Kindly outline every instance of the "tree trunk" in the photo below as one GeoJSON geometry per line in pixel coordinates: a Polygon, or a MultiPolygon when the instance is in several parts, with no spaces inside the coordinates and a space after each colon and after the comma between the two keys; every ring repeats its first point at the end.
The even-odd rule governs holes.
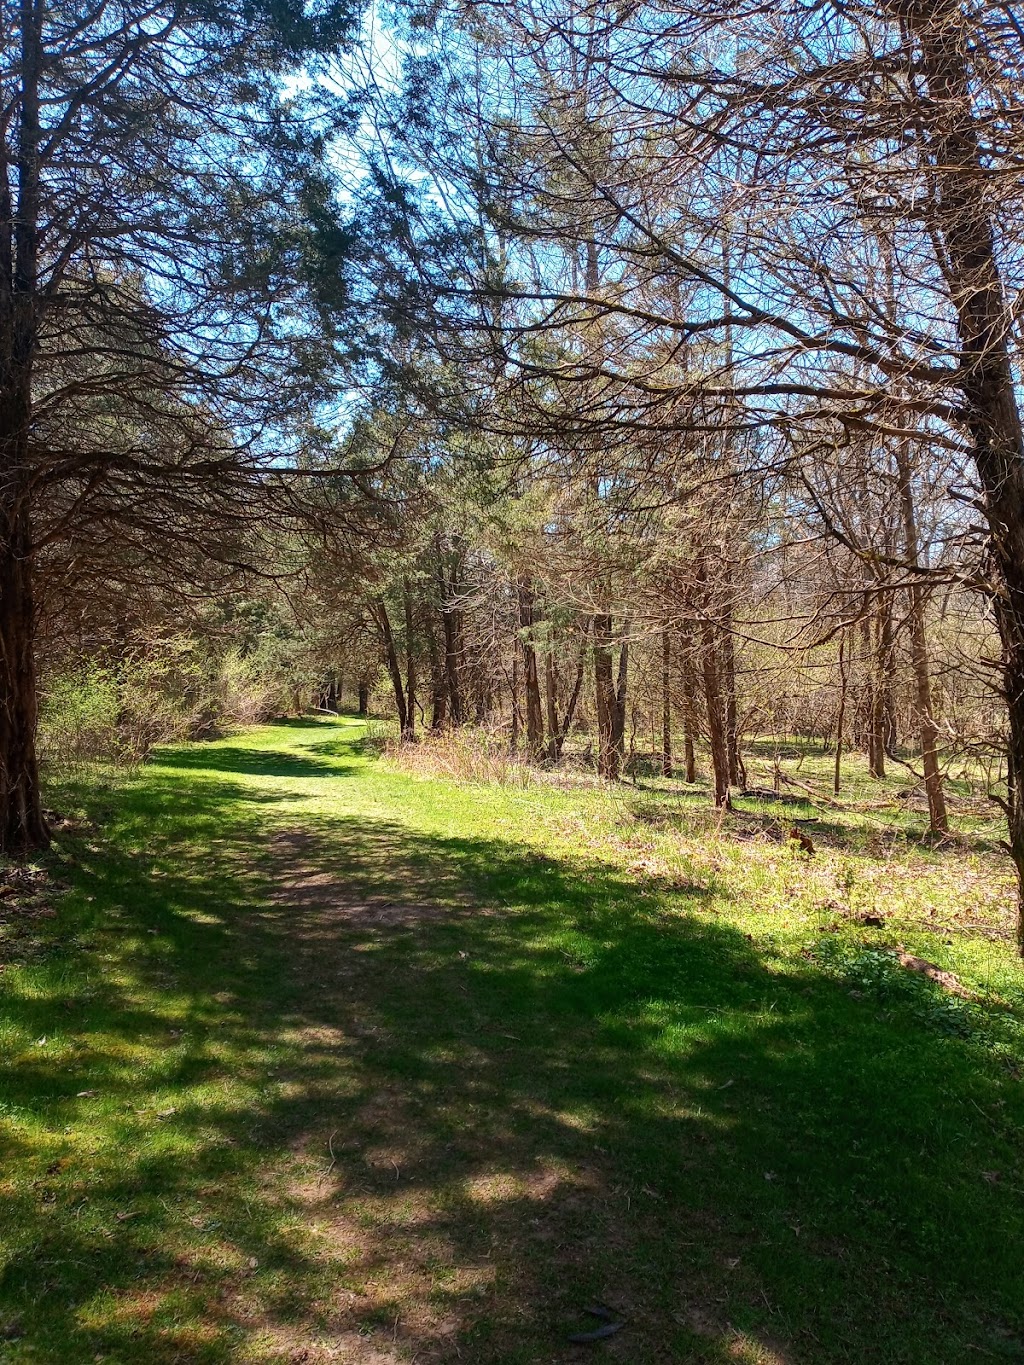
{"type": "Polygon", "coordinates": [[[366,680],[360,679],[358,683],[358,712],[359,716],[366,716],[368,712],[369,690],[366,680]]]}
{"type": "Polygon", "coordinates": [[[693,642],[691,633],[687,627],[683,645],[683,653],[681,665],[681,677],[683,697],[684,780],[690,784],[696,782],[696,755],[695,751],[696,723],[696,683],[693,659],[693,642]]]}
{"type": "Polygon", "coordinates": [[[667,625],[662,631],[662,672],[661,676],[662,708],[662,746],[661,763],[663,775],[670,778],[673,774],[672,719],[671,666],[672,661],[671,650],[671,638],[667,625]]]}
{"type": "Polygon", "coordinates": [[[526,703],[526,717],[527,745],[531,758],[538,761],[544,754],[544,730],[536,648],[533,634],[534,616],[534,596],[532,587],[525,578],[519,582],[519,612],[521,645],[524,668],[524,684],[526,703]]]}
{"type": "Polygon", "coordinates": [[[375,613],[383,644],[386,664],[392,683],[399,720],[401,734],[404,739],[408,732],[408,711],[406,694],[391,622],[384,599],[379,597],[376,604],[375,613]]]}
{"type": "Polygon", "coordinates": [[[441,662],[432,623],[426,631],[426,636],[431,678],[431,715],[430,728],[432,732],[437,733],[444,727],[447,714],[447,685],[446,678],[441,662]]]}
{"type": "Polygon", "coordinates": [[[883,754],[889,756],[895,752],[898,735],[895,698],[896,655],[894,637],[893,604],[891,593],[885,592],[880,603],[879,647],[880,691],[881,695],[880,734],[883,754]]]}
{"type": "Polygon", "coordinates": [[[884,779],[886,772],[886,756],[892,751],[895,741],[895,729],[893,694],[893,675],[895,664],[891,594],[881,588],[876,595],[873,622],[873,656],[871,662],[869,746],[869,772],[873,778],[884,779]]]}
{"type": "Polygon", "coordinates": [[[406,724],[403,730],[403,738],[409,741],[415,740],[417,671],[415,656],[415,638],[412,595],[409,581],[407,577],[403,582],[403,596],[406,631],[406,724]]]}
{"type": "Polygon", "coordinates": [[[510,749],[512,754],[516,754],[518,750],[519,732],[520,728],[518,646],[513,651],[510,688],[511,694],[511,712],[510,749]]]}
{"type": "Polygon", "coordinates": [[[613,665],[612,634],[612,617],[606,613],[599,613],[593,619],[594,642],[595,695],[598,731],[598,774],[608,780],[617,780],[621,773],[624,744],[626,693],[628,673],[628,645],[624,640],[620,648],[617,676],[613,665]]]}
{"type": "Polygon", "coordinates": [[[545,655],[545,700],[547,724],[547,757],[552,764],[557,763],[560,752],[560,727],[557,708],[556,674],[554,660],[549,649],[545,655]]]}
{"type": "Polygon", "coordinates": [[[909,3],[898,11],[920,42],[922,75],[929,95],[925,110],[933,145],[929,150],[936,192],[933,214],[948,260],[947,283],[958,319],[961,386],[990,535],[989,577],[1002,650],[1002,681],[1008,716],[1008,844],[1018,877],[1018,946],[1024,955],[1024,436],[1007,338],[1012,334],[1013,318],[1005,298],[995,250],[995,235],[982,185],[989,179],[983,168],[966,59],[967,37],[955,11],[945,4],[909,3]]]}
{"type": "Polygon", "coordinates": [[[43,814],[36,753],[37,697],[34,650],[35,636],[30,523],[24,499],[18,499],[14,508],[0,506],[0,852],[20,857],[49,843],[49,831],[43,814]]]}
{"type": "Polygon", "coordinates": [[[611,737],[612,745],[617,758],[617,774],[621,770],[624,744],[628,673],[629,646],[628,635],[632,624],[626,622],[624,628],[625,637],[620,644],[616,684],[613,700],[613,721],[611,737]]]}
{"type": "Polygon", "coordinates": [[[709,739],[714,777],[714,805],[727,810],[731,807],[730,792],[730,772],[725,713],[718,670],[714,623],[706,617],[702,625],[702,667],[709,739]]]}
{"type": "Polygon", "coordinates": [[[442,607],[442,621],[444,640],[444,670],[448,704],[448,718],[454,727],[462,726],[464,720],[459,667],[459,657],[461,650],[461,612],[452,605],[452,596],[456,589],[455,583],[447,584],[442,572],[442,589],[445,595],[442,607]]]}
{"type": "Polygon", "coordinates": [[[869,771],[874,765],[874,755],[872,738],[874,683],[873,653],[871,631],[871,592],[865,589],[859,618],[860,634],[860,644],[855,656],[851,647],[851,661],[855,660],[855,711],[853,729],[853,737],[855,745],[864,751],[868,759],[869,771]]]}
{"type": "MultiPolygon", "coordinates": [[[[909,590],[909,622],[911,653],[915,682],[921,753],[929,811],[929,827],[934,834],[948,832],[948,819],[938,755],[938,728],[934,715],[931,689],[930,664],[925,622],[926,592],[921,582],[912,581],[909,590]]],[[[915,570],[919,568],[919,541],[912,484],[913,472],[911,453],[903,442],[897,448],[897,468],[904,533],[905,553],[908,565],[915,570]]]]}
{"type": "Polygon", "coordinates": [[[735,668],[735,657],[733,631],[733,605],[730,593],[726,600],[721,638],[721,652],[720,685],[724,698],[726,742],[729,768],[729,780],[731,785],[741,787],[746,783],[740,748],[735,668]]]}
{"type": "Polygon", "coordinates": [[[445,675],[447,694],[449,703],[448,712],[450,723],[457,727],[464,723],[458,663],[459,645],[459,613],[453,610],[448,610],[443,613],[443,624],[445,644],[445,675]]]}
{"type": "Polygon", "coordinates": [[[39,324],[38,273],[39,163],[40,124],[38,95],[41,66],[43,7],[32,0],[20,0],[20,107],[18,113],[17,203],[12,213],[7,173],[2,179],[0,214],[2,245],[0,276],[0,853],[21,856],[48,845],[50,835],[43,812],[36,751],[37,689],[35,666],[36,622],[28,439],[32,416],[33,369],[39,324]]]}
{"type": "MultiPolygon", "coordinates": [[[[836,727],[836,746],[833,777],[833,793],[837,798],[840,794],[841,772],[848,684],[848,677],[845,656],[845,631],[840,630],[838,664],[840,683],[840,693],[836,727]]],[[[778,764],[776,760],[776,790],[778,790],[778,764]]]]}
{"type": "Polygon", "coordinates": [[[865,686],[865,720],[864,739],[870,777],[884,780],[886,751],[884,742],[885,646],[883,635],[884,592],[866,595],[867,612],[862,621],[865,686]]]}
{"type": "Polygon", "coordinates": [[[556,752],[556,761],[560,761],[566,739],[572,726],[582,689],[585,671],[586,647],[586,631],[584,631],[583,643],[580,650],[573,687],[557,737],[556,752]]]}
{"type": "Polygon", "coordinates": [[[613,670],[611,650],[611,617],[604,613],[597,613],[593,618],[595,702],[597,730],[597,771],[600,776],[610,778],[617,776],[610,747],[613,705],[613,670]]]}

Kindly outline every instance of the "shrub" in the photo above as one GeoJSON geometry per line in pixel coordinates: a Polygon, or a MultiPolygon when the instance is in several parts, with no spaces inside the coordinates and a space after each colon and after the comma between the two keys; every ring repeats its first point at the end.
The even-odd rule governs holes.
{"type": "Polygon", "coordinates": [[[39,751],[42,762],[60,772],[91,762],[129,763],[143,761],[155,744],[213,736],[223,728],[258,723],[287,708],[286,687],[270,662],[232,648],[217,656],[186,635],[162,634],[143,639],[113,667],[91,665],[53,674],[46,681],[41,704],[39,751]]]}
{"type": "Polygon", "coordinates": [[[120,742],[118,725],[119,709],[117,681],[109,671],[98,667],[86,667],[51,678],[41,698],[38,749],[41,762],[61,772],[70,772],[84,764],[110,758],[118,753],[120,742]]]}

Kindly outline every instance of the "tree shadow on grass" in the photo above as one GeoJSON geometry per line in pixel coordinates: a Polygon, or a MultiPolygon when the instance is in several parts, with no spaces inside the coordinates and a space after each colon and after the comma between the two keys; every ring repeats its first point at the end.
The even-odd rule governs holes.
{"type": "Polygon", "coordinates": [[[973,852],[988,854],[999,852],[1002,845],[990,832],[968,829],[940,837],[929,832],[927,811],[921,803],[910,809],[894,797],[884,812],[852,803],[841,811],[831,807],[823,800],[789,793],[737,793],[730,812],[724,813],[711,807],[707,783],[692,787],[641,787],[629,806],[635,819],[651,826],[677,829],[692,835],[718,830],[735,839],[762,838],[771,842],[784,842],[795,824],[821,846],[873,860],[887,856],[893,846],[950,847],[951,843],[973,852]]]}
{"type": "Polygon", "coordinates": [[[291,753],[286,751],[249,748],[242,749],[212,745],[207,747],[171,748],[154,751],[151,762],[154,767],[188,771],[226,772],[276,778],[342,777],[355,770],[352,766],[291,753]]]}
{"type": "Polygon", "coordinates": [[[37,1117],[18,1137],[31,1178],[19,1182],[12,1207],[18,1230],[1,1289],[22,1319],[8,1345],[11,1360],[208,1361],[467,1361],[508,1365],[584,1359],[567,1335],[594,1325],[582,1311],[600,1298],[628,1322],[599,1352],[632,1362],[960,1362],[978,1352],[1021,1358],[1024,1208],[1019,1181],[1021,1086],[974,1045],[852,996],[810,962],[764,958],[742,933],[707,916],[699,889],[646,893],[605,865],[558,861],[500,840],[430,836],[381,819],[327,817],[267,836],[265,811],[238,783],[198,784],[175,823],[166,780],[155,771],[119,816],[116,838],[128,846],[149,830],[146,851],[93,854],[69,904],[83,943],[51,960],[32,997],[10,1002],[34,1031],[71,1001],[66,1033],[82,1042],[78,1060],[28,1048],[10,1070],[9,1105],[37,1117]],[[65,1130],[89,1123],[100,1141],[85,1170],[59,1153],[65,1130]],[[91,923],[85,889],[96,898],[117,923],[91,923]]]}

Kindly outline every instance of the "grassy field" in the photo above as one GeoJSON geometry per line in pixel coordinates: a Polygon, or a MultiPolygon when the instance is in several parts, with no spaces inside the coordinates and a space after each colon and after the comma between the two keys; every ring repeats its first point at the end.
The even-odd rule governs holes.
{"type": "Polygon", "coordinates": [[[357,721],[302,721],[163,752],[132,776],[98,777],[50,793],[66,820],[38,870],[9,871],[0,906],[0,1134],[0,1362],[325,1362],[532,1365],[576,1361],[947,1365],[1024,1358],[1024,974],[1009,943],[1010,882],[986,814],[964,808],[957,839],[935,847],[893,783],[892,808],[748,799],[724,821],[678,784],[474,786],[378,759],[357,721]],[[584,1310],[599,1301],[625,1326],[601,1344],[573,1345],[568,1337],[601,1324],[584,1310]],[[901,947],[956,974],[952,990],[900,965],[901,947]],[[786,837],[794,818],[812,835],[813,857],[786,837]]]}

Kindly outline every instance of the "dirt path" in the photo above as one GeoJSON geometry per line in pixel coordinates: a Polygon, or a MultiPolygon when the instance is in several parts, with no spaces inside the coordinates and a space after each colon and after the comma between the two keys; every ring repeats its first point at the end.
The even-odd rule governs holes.
{"type": "MultiPolygon", "coordinates": [[[[344,875],[345,855],[303,830],[279,833],[270,850],[276,882],[269,917],[282,936],[302,1002],[287,1026],[303,1062],[282,1084],[291,1101],[289,1159],[277,1174],[278,1194],[300,1211],[337,1283],[328,1300],[294,1323],[265,1322],[261,1347],[268,1359],[372,1365],[469,1360],[522,1362],[584,1359],[591,1348],[572,1345],[567,1336],[603,1325],[583,1310],[595,1299],[614,1306],[619,1321],[635,1312],[635,1296],[625,1275],[595,1281],[586,1264],[597,1247],[604,1263],[625,1241],[603,1152],[579,1132],[552,1143],[559,1119],[523,1088],[522,1069],[506,1085],[501,1072],[522,1043],[466,986],[467,942],[478,944],[490,925],[505,933],[493,908],[427,900],[415,882],[407,899],[394,900],[395,867],[378,837],[373,857],[392,889],[374,891],[344,875]],[[438,1001],[451,1016],[438,1036],[438,1001]]],[[[631,1326],[601,1346],[602,1356],[632,1361],[672,1359],[671,1350],[658,1351],[648,1327],[631,1326]]]]}

